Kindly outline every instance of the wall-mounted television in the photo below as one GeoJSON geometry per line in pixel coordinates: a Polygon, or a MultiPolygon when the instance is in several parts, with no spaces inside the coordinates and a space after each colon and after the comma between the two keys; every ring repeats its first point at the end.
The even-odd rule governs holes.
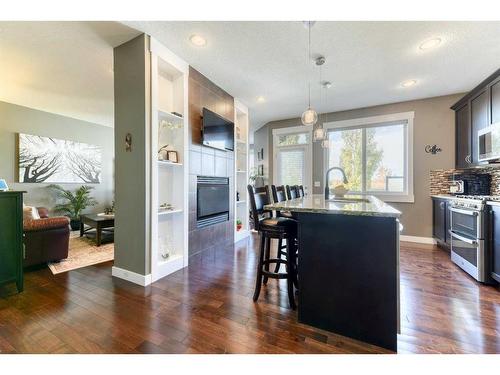
{"type": "Polygon", "coordinates": [[[227,150],[234,151],[234,123],[207,109],[208,108],[203,108],[202,133],[202,141],[203,145],[223,150],[227,150]]]}

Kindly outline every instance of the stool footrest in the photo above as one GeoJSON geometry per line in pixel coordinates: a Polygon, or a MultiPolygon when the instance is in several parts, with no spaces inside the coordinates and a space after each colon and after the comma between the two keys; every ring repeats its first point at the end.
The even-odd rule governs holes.
{"type": "MultiPolygon", "coordinates": [[[[284,279],[288,278],[289,274],[287,273],[282,273],[270,271],[263,269],[262,271],[262,275],[270,278],[279,279],[284,279]]],[[[281,259],[276,259],[272,259],[264,260],[263,262],[263,266],[267,265],[276,264],[282,264],[286,265],[288,261],[281,259]]]]}

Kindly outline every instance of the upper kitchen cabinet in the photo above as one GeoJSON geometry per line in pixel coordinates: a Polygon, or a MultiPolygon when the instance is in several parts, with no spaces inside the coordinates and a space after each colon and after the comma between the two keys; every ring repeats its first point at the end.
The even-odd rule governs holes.
{"type": "Polygon", "coordinates": [[[489,85],[490,107],[490,118],[491,124],[494,124],[500,122],[500,75],[489,85]]]}
{"type": "Polygon", "coordinates": [[[472,148],[471,146],[472,156],[471,161],[473,165],[479,165],[478,154],[479,156],[478,147],[478,132],[485,128],[489,125],[488,116],[488,93],[486,88],[473,97],[470,101],[470,113],[472,136],[472,148]]]}
{"type": "Polygon", "coordinates": [[[500,69],[485,80],[451,107],[455,112],[456,140],[456,168],[465,168],[474,167],[485,163],[480,163],[478,159],[478,132],[488,126],[492,124],[500,121],[500,69]]]}
{"type": "Polygon", "coordinates": [[[469,115],[469,106],[467,102],[463,106],[456,110],[455,114],[456,132],[456,147],[455,162],[457,168],[466,168],[470,166],[471,160],[470,161],[471,153],[471,129],[469,115]]]}

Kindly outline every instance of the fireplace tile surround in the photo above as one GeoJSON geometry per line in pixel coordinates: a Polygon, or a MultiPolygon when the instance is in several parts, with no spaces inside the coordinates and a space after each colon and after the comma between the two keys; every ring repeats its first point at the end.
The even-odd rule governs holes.
{"type": "Polygon", "coordinates": [[[192,68],[190,68],[189,85],[189,206],[189,256],[205,253],[208,249],[207,254],[216,254],[218,248],[234,243],[234,198],[235,191],[234,182],[234,152],[218,150],[201,145],[201,118],[203,106],[234,122],[234,98],[192,68]],[[229,220],[202,228],[197,227],[197,176],[224,177],[229,178],[229,220]]]}

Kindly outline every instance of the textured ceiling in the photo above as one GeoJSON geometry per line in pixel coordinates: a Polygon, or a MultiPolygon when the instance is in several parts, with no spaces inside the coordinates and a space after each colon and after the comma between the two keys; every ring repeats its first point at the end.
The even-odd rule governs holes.
{"type": "Polygon", "coordinates": [[[10,102],[106,125],[113,126],[113,93],[112,48],[137,35],[139,30],[151,34],[197,69],[234,96],[239,98],[250,107],[252,128],[256,129],[268,121],[299,116],[306,106],[307,80],[313,81],[312,104],[321,112],[348,109],[467,91],[500,66],[500,22],[317,22],[312,31],[312,54],[324,54],[328,60],[323,69],[323,78],[334,82],[328,93],[328,102],[319,104],[319,70],[306,62],[307,31],[301,22],[127,22],[123,24],[112,22],[0,22],[0,100],[10,102]],[[434,50],[422,51],[417,48],[421,42],[432,37],[442,37],[443,44],[434,50]],[[209,42],[206,47],[198,48],[189,43],[189,36],[195,33],[205,36],[209,42]],[[400,82],[415,78],[419,83],[411,88],[402,88],[400,82]],[[260,94],[267,100],[259,104],[256,99],[260,94]]]}
{"type": "Polygon", "coordinates": [[[139,34],[136,30],[115,22],[0,22],[0,100],[113,127],[113,47],[122,43],[139,34]]]}
{"type": "Polygon", "coordinates": [[[342,110],[468,91],[500,66],[500,22],[317,22],[312,30],[312,54],[322,54],[328,59],[323,69],[323,78],[334,82],[328,93],[328,103],[319,104],[319,69],[306,62],[307,31],[301,22],[127,22],[126,24],[153,35],[194,67],[234,96],[238,97],[250,107],[252,128],[256,129],[268,121],[299,116],[306,106],[307,80],[313,80],[313,104],[320,112],[342,110]],[[444,40],[438,48],[425,51],[418,49],[421,42],[433,37],[439,37],[444,40]],[[206,37],[208,44],[202,48],[193,46],[188,39],[194,32],[206,37]],[[419,82],[411,88],[401,88],[401,81],[415,79],[419,82]],[[256,99],[260,94],[267,100],[259,104],[256,99]]]}

